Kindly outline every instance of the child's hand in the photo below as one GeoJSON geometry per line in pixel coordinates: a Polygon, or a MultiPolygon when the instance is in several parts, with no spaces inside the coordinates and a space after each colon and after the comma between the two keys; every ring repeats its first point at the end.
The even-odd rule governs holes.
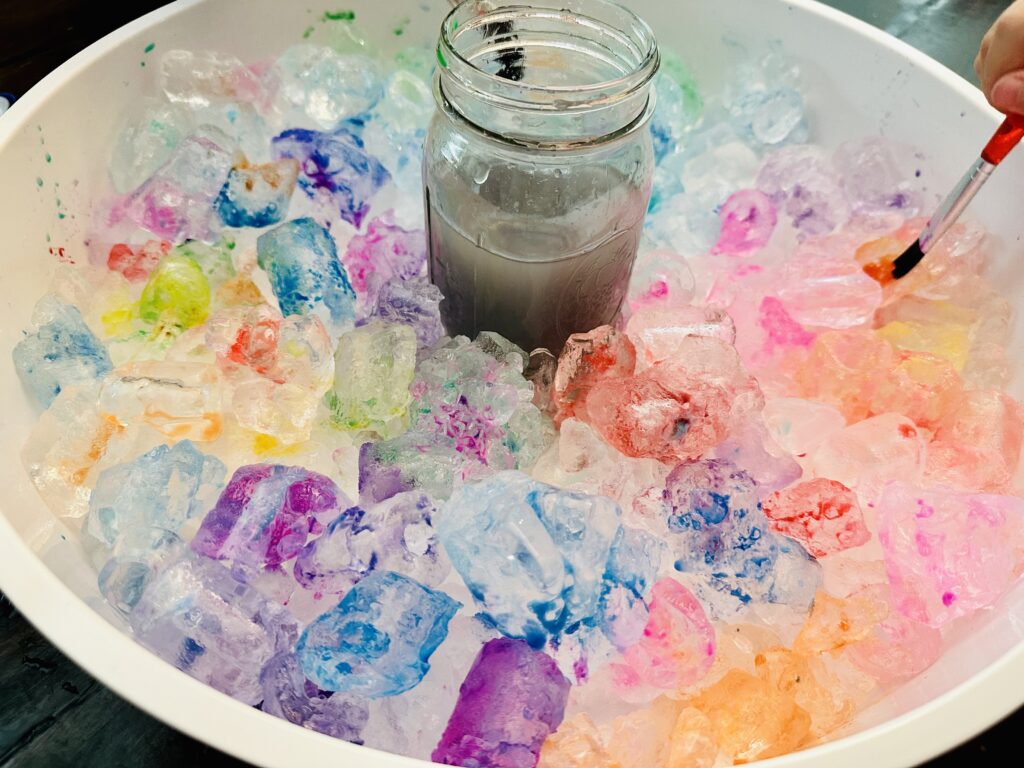
{"type": "Polygon", "coordinates": [[[980,81],[981,88],[989,102],[997,109],[1005,113],[1024,114],[1024,0],[1016,0],[998,19],[983,39],[974,65],[980,81]]]}

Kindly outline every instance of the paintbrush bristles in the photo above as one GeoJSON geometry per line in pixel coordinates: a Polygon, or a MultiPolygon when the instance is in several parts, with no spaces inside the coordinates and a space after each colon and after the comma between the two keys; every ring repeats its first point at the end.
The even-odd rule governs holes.
{"type": "Polygon", "coordinates": [[[902,254],[893,261],[892,274],[893,279],[900,279],[909,273],[924,257],[924,253],[919,240],[915,240],[913,244],[906,249],[902,254]]]}

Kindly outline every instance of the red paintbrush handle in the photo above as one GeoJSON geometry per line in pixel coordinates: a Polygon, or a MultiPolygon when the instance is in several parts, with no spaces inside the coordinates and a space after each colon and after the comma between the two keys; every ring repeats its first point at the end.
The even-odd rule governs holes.
{"type": "Polygon", "coordinates": [[[1008,115],[983,150],[982,157],[985,161],[997,166],[1024,137],[1024,115],[1008,115]]]}

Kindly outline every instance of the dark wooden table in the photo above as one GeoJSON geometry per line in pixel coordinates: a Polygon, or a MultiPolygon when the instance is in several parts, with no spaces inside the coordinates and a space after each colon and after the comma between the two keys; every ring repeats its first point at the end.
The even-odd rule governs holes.
{"type": "MultiPolygon", "coordinates": [[[[12,604],[0,595],[0,768],[138,768],[142,767],[175,768],[198,765],[245,766],[167,727],[113,694],[66,658],[22,618],[12,604]]],[[[0,0],[0,91],[20,95],[65,59],[111,30],[163,3],[155,0],[138,0],[129,8],[80,0],[0,0]]],[[[860,17],[904,39],[974,81],[971,66],[979,40],[1009,0],[830,0],[829,4],[860,17]]],[[[929,764],[928,768],[994,764],[994,755],[1016,755],[1024,718],[1024,708],[975,739],[929,764]]]]}

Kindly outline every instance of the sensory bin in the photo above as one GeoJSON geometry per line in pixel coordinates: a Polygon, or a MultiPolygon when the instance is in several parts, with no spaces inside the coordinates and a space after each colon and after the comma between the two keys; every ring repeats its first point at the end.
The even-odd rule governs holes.
{"type": "Polygon", "coordinates": [[[853,137],[833,153],[816,145],[800,70],[779,49],[737,50],[729,87],[706,92],[670,50],[656,82],[658,109],[651,127],[658,165],[646,234],[621,324],[580,331],[559,355],[519,349],[497,335],[447,339],[437,317],[441,295],[427,281],[418,151],[433,110],[429,48],[378,56],[353,18],[343,16],[273,59],[250,63],[209,51],[169,50],[158,53],[160,91],[130,114],[110,152],[110,193],[93,205],[88,263],[63,266],[14,353],[14,364],[41,411],[23,460],[47,506],[82,532],[103,596],[138,642],[194,677],[273,716],[346,740],[452,765],[631,768],[729,765],[782,754],[840,735],[858,713],[934,663],[967,618],[995,604],[1024,565],[1024,509],[1014,484],[1023,433],[1020,406],[1006,392],[1011,306],[980,274],[990,248],[984,230],[969,221],[957,226],[909,278],[894,284],[877,278],[919,231],[928,206],[914,152],[874,136],[853,137]]]}

